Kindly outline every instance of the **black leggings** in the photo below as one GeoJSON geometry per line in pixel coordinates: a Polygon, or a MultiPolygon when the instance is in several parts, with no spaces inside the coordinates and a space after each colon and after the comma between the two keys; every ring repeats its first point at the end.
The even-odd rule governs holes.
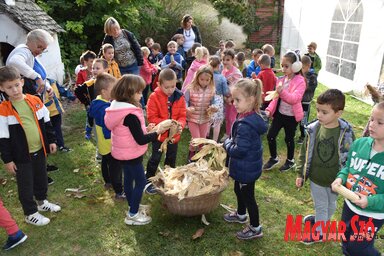
{"type": "Polygon", "coordinates": [[[276,138],[281,128],[284,128],[285,134],[285,140],[287,147],[287,159],[292,160],[294,157],[294,151],[295,147],[294,138],[296,130],[297,124],[294,116],[287,116],[282,114],[276,109],[276,113],[273,118],[272,123],[268,132],[267,137],[269,148],[270,154],[272,158],[277,158],[277,147],[276,138]]]}
{"type": "Polygon", "coordinates": [[[259,214],[258,205],[257,205],[254,192],[255,188],[255,181],[250,183],[241,183],[237,181],[235,181],[234,185],[234,189],[237,199],[238,204],[237,211],[239,215],[243,215],[246,214],[246,210],[248,210],[248,212],[250,219],[250,223],[253,227],[257,227],[260,225],[259,218],[259,214]]]}

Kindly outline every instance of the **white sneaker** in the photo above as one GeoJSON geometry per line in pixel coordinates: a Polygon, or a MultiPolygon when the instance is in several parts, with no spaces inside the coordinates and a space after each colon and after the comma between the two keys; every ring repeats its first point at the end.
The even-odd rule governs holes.
{"type": "Polygon", "coordinates": [[[30,215],[29,215],[25,217],[25,221],[30,224],[38,226],[42,226],[47,225],[50,221],[50,219],[42,215],[38,212],[35,213],[30,215]]]}
{"type": "Polygon", "coordinates": [[[128,213],[127,216],[125,219],[125,223],[128,225],[145,225],[150,223],[152,219],[150,218],[152,217],[148,216],[144,213],[139,211],[138,213],[131,217],[128,213]]]}
{"type": "Polygon", "coordinates": [[[40,211],[44,211],[57,212],[61,210],[61,207],[58,205],[51,203],[47,200],[44,200],[42,205],[38,205],[38,210],[40,211]]]}

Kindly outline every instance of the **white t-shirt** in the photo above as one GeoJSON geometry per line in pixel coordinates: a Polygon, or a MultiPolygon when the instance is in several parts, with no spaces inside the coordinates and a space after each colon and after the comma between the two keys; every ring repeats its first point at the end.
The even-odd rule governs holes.
{"type": "Polygon", "coordinates": [[[195,41],[196,36],[192,28],[192,26],[189,30],[183,29],[183,33],[185,41],[184,40],[183,48],[186,53],[190,48],[191,48],[195,41]]]}

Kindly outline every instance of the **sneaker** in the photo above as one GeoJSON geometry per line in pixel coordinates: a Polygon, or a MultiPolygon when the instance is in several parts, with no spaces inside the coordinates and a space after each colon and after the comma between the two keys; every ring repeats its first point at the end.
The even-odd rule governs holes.
{"type": "Polygon", "coordinates": [[[251,225],[248,225],[248,226],[241,231],[240,231],[236,233],[236,237],[241,240],[247,240],[251,239],[260,238],[263,236],[262,230],[262,226],[256,227],[256,228],[251,225]]]}
{"type": "Polygon", "coordinates": [[[303,224],[305,224],[308,220],[311,224],[312,227],[315,223],[315,215],[306,215],[303,219],[303,224]]]}
{"type": "Polygon", "coordinates": [[[304,140],[304,137],[299,137],[298,141],[297,139],[297,144],[303,144],[304,140]]]}
{"type": "Polygon", "coordinates": [[[26,222],[33,225],[40,226],[46,225],[51,221],[49,220],[51,219],[47,218],[38,212],[35,213],[27,216],[26,215],[25,220],[26,222]]]}
{"type": "Polygon", "coordinates": [[[150,218],[152,217],[148,216],[144,213],[140,211],[138,213],[133,216],[130,216],[128,213],[125,219],[125,223],[128,225],[145,225],[150,223],[152,219],[150,218]]]}
{"type": "Polygon", "coordinates": [[[59,168],[57,166],[53,165],[47,164],[47,172],[51,172],[59,170],[59,168]]]}
{"type": "Polygon", "coordinates": [[[279,169],[280,172],[285,172],[291,170],[291,169],[296,167],[296,166],[295,162],[287,159],[283,166],[282,165],[279,169]]]}
{"type": "Polygon", "coordinates": [[[38,207],[37,207],[39,211],[43,211],[58,212],[61,210],[61,207],[58,205],[51,203],[47,200],[44,200],[42,205],[38,205],[38,207]]]}
{"type": "Polygon", "coordinates": [[[54,184],[54,180],[51,178],[47,176],[47,181],[49,186],[50,185],[54,184]]]}
{"type": "Polygon", "coordinates": [[[151,184],[147,186],[145,190],[146,193],[150,195],[154,195],[157,194],[157,191],[155,187],[151,184]]]}
{"type": "Polygon", "coordinates": [[[104,189],[107,190],[113,189],[113,187],[111,183],[105,183],[104,185],[104,189]]]}
{"type": "Polygon", "coordinates": [[[6,251],[11,249],[22,243],[27,239],[27,235],[26,235],[20,230],[19,229],[16,233],[16,234],[8,236],[7,242],[6,243],[3,247],[4,251],[5,249],[6,251]]]}
{"type": "Polygon", "coordinates": [[[124,192],[120,192],[122,193],[116,193],[115,196],[115,200],[121,201],[126,200],[126,196],[124,192]]]}
{"type": "Polygon", "coordinates": [[[59,147],[59,151],[66,153],[67,152],[71,152],[72,150],[73,149],[64,146],[60,146],[62,147],[59,147]]]}
{"type": "Polygon", "coordinates": [[[315,239],[311,234],[311,237],[309,238],[307,238],[301,241],[300,242],[306,245],[310,245],[314,243],[322,242],[323,240],[323,236],[321,235],[317,238],[315,239]]]}
{"type": "Polygon", "coordinates": [[[274,158],[269,158],[268,162],[263,165],[263,170],[270,170],[279,163],[279,159],[277,156],[274,160],[274,158]]]}
{"type": "Polygon", "coordinates": [[[237,212],[232,212],[224,214],[224,220],[231,223],[235,222],[240,223],[246,223],[247,221],[247,217],[240,217],[237,212]]]}

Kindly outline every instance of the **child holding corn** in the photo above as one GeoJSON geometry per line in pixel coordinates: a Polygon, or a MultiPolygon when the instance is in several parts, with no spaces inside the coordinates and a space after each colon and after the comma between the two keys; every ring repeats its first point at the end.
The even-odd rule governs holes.
{"type": "MultiPolygon", "coordinates": [[[[310,221],[312,225],[316,221],[324,221],[324,223],[331,218],[336,209],[337,194],[331,191],[330,186],[339,170],[345,166],[349,147],[352,143],[355,137],[351,125],[340,117],[343,111],[345,104],[345,97],[343,93],[336,89],[330,89],[318,96],[316,104],[317,114],[318,119],[308,124],[306,131],[305,139],[302,145],[297,168],[298,176],[296,180],[296,186],[299,187],[303,186],[303,182],[309,177],[312,198],[315,206],[315,215],[308,215],[304,218],[304,222],[310,221]]],[[[322,231],[320,227],[316,231],[321,233],[302,242],[307,245],[322,241],[322,231]]]]}
{"type": "MultiPolygon", "coordinates": [[[[359,199],[351,200],[345,199],[341,220],[346,224],[345,236],[346,240],[342,242],[342,248],[343,254],[352,256],[359,255],[371,256],[372,255],[383,255],[374,247],[375,237],[384,222],[384,176],[383,172],[384,168],[384,102],[381,102],[373,108],[369,124],[370,137],[364,137],[357,140],[353,143],[349,151],[346,165],[338,174],[336,180],[331,184],[334,191],[339,185],[344,184],[346,188],[354,192],[359,195],[359,199]],[[365,230],[361,240],[353,236],[362,234],[356,234],[353,226],[354,222],[350,220],[358,215],[358,223],[365,223],[367,228],[368,222],[375,227],[375,230],[365,230]],[[369,234],[370,231],[374,231],[374,233],[369,234]]],[[[359,224],[356,223],[357,228],[360,229],[359,224]]]]}

